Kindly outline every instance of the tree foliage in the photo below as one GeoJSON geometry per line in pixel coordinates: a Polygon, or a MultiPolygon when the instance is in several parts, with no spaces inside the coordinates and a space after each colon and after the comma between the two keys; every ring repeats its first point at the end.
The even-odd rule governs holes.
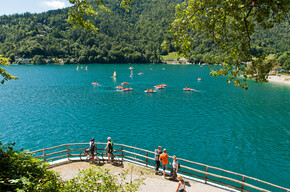
{"type": "Polygon", "coordinates": [[[17,62],[19,58],[29,58],[31,59],[37,55],[42,56],[46,59],[51,59],[56,60],[60,58],[76,63],[78,62],[93,63],[161,63],[160,55],[161,49],[160,45],[169,32],[167,30],[174,17],[174,10],[175,4],[174,0],[147,1],[140,1],[132,6],[128,13],[124,8],[120,8],[120,0],[111,0],[109,4],[104,4],[113,12],[109,14],[98,6],[92,5],[98,12],[98,16],[89,17],[90,21],[99,28],[97,33],[77,27],[74,30],[71,25],[66,22],[69,9],[56,10],[38,14],[25,14],[0,17],[0,53],[11,60],[17,62]]]}
{"type": "Polygon", "coordinates": [[[214,50],[220,50],[225,53],[223,58],[213,55],[211,61],[217,64],[221,63],[223,67],[217,68],[210,74],[214,76],[228,76],[230,81],[234,81],[236,86],[240,86],[245,89],[247,89],[246,81],[248,76],[246,69],[243,62],[250,62],[260,70],[256,70],[256,82],[265,82],[268,69],[262,67],[265,60],[265,54],[253,54],[251,38],[257,26],[264,28],[262,29],[272,28],[274,24],[279,23],[288,16],[290,7],[289,0],[283,0],[266,1],[258,0],[244,1],[236,0],[188,0],[176,6],[176,18],[171,25],[171,30],[174,36],[175,43],[179,48],[180,53],[187,55],[192,48],[194,40],[192,34],[198,32],[205,34],[206,38],[213,41],[214,50]],[[242,82],[240,79],[241,75],[243,78],[242,82]]]}
{"type": "MultiPolygon", "coordinates": [[[[2,67],[0,67],[0,75],[4,78],[1,80],[1,84],[4,84],[4,82],[9,80],[13,79],[17,80],[18,78],[16,76],[12,76],[9,72],[8,74],[7,71],[2,67]]],[[[0,56],[0,65],[8,67],[8,59],[0,56]]]]}
{"type": "Polygon", "coordinates": [[[53,191],[57,191],[60,186],[60,182],[59,177],[55,172],[47,170],[48,166],[47,164],[41,163],[41,161],[32,157],[32,154],[29,154],[22,150],[19,152],[14,150],[14,144],[10,144],[4,145],[0,142],[0,191],[53,191]]]}

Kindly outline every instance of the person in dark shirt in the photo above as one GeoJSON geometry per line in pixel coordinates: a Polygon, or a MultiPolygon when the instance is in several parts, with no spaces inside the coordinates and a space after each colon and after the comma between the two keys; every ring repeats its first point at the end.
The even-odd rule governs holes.
{"type": "Polygon", "coordinates": [[[113,152],[113,142],[111,141],[111,137],[108,137],[107,140],[108,140],[107,145],[105,149],[106,150],[108,151],[108,163],[110,163],[112,154],[113,152]]]}
{"type": "Polygon", "coordinates": [[[89,150],[91,153],[92,159],[94,162],[95,159],[94,158],[95,144],[95,140],[93,137],[90,142],[90,146],[89,150]]]}

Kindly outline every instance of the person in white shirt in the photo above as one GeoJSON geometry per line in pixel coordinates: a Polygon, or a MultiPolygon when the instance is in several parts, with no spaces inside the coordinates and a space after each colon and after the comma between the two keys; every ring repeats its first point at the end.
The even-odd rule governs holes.
{"type": "Polygon", "coordinates": [[[175,155],[173,155],[173,161],[171,165],[172,165],[171,174],[171,175],[170,179],[175,180],[176,180],[177,176],[178,169],[179,165],[179,162],[177,160],[175,155]]]}
{"type": "Polygon", "coordinates": [[[185,187],[185,182],[180,174],[177,178],[179,181],[178,186],[176,190],[176,192],[186,192],[185,187]]]}
{"type": "Polygon", "coordinates": [[[156,164],[155,173],[156,175],[160,174],[158,172],[160,166],[160,162],[159,158],[162,153],[161,149],[163,148],[160,146],[158,146],[158,149],[155,149],[155,160],[156,164]]]}

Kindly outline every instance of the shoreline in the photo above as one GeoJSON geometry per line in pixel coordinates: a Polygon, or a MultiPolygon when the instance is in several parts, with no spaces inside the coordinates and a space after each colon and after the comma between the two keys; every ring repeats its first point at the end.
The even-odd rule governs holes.
{"type": "Polygon", "coordinates": [[[286,85],[290,86],[290,76],[284,75],[276,76],[278,75],[269,75],[267,79],[269,83],[273,83],[286,85]]]}
{"type": "MultiPolygon", "coordinates": [[[[290,86],[290,76],[284,75],[269,75],[267,79],[268,83],[273,83],[277,84],[286,85],[290,86]]],[[[16,66],[21,65],[25,66],[38,65],[89,65],[102,64],[106,64],[110,65],[115,63],[91,63],[89,64],[8,64],[11,65],[16,66]]],[[[185,63],[154,63],[154,65],[183,65],[181,66],[188,65],[197,65],[199,64],[185,63]]],[[[141,63],[123,63],[120,65],[125,64],[135,64],[137,65],[141,63]]],[[[152,63],[144,63],[140,65],[143,65],[145,64],[152,65],[152,63]]],[[[210,65],[208,64],[204,64],[200,66],[206,65],[210,65]]]]}

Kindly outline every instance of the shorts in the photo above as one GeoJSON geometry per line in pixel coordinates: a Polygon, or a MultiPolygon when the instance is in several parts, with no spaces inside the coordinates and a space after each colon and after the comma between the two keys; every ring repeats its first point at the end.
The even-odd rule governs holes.
{"type": "Polygon", "coordinates": [[[108,149],[108,153],[112,154],[113,150],[114,149],[108,149]]]}
{"type": "Polygon", "coordinates": [[[163,165],[162,166],[163,170],[165,171],[167,168],[167,164],[163,165]]]}

